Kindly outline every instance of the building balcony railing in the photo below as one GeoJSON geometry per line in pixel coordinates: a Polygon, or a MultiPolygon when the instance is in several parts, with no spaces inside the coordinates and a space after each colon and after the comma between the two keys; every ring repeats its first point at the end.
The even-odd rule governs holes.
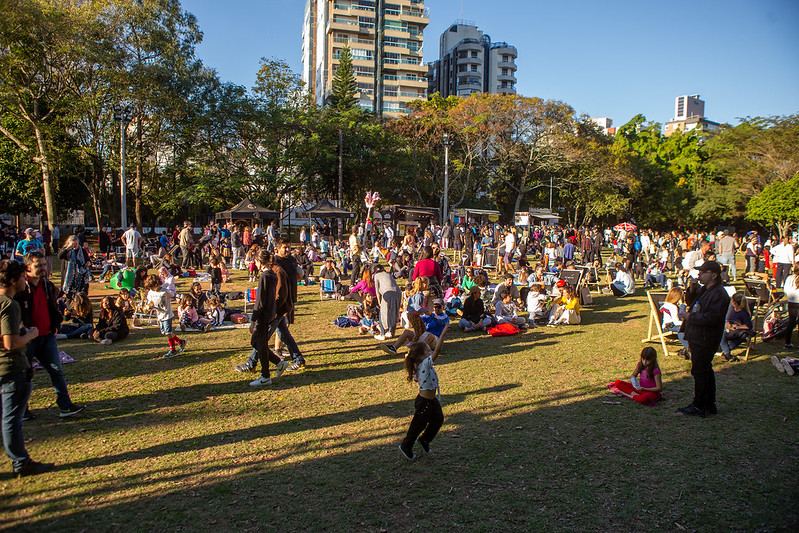
{"type": "Polygon", "coordinates": [[[512,70],[515,71],[517,70],[517,66],[515,63],[507,61],[499,61],[495,64],[497,68],[507,68],[512,70]]]}
{"type": "Polygon", "coordinates": [[[497,75],[497,80],[502,81],[508,81],[514,83],[518,82],[517,81],[516,77],[512,74],[501,74],[497,75]]]}
{"type": "Polygon", "coordinates": [[[506,42],[497,42],[491,44],[491,50],[496,50],[501,53],[505,51],[515,57],[519,54],[516,47],[512,45],[510,45],[506,42]]]}

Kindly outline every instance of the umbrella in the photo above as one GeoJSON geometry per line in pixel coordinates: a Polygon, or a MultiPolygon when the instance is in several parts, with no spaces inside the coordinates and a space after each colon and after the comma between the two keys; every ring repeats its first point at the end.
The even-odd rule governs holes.
{"type": "Polygon", "coordinates": [[[638,228],[635,225],[627,222],[623,222],[615,226],[614,227],[613,229],[617,231],[623,230],[628,232],[630,231],[634,231],[638,228]]]}

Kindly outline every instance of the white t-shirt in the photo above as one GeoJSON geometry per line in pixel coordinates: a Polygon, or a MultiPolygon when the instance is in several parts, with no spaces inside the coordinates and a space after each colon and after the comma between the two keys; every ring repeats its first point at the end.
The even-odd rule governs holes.
{"type": "Polygon", "coordinates": [[[505,242],[504,240],[505,248],[505,253],[508,254],[512,253],[515,247],[515,240],[516,242],[515,235],[510,231],[505,237],[505,242]]]}
{"type": "Polygon", "coordinates": [[[772,259],[774,263],[787,264],[792,264],[794,260],[794,250],[792,245],[779,244],[771,249],[772,259]]]}
{"type": "Polygon", "coordinates": [[[674,303],[667,302],[663,302],[661,309],[663,317],[662,323],[662,327],[665,328],[666,324],[670,323],[676,326],[682,325],[682,320],[679,316],[679,311],[677,307],[674,303]]]}
{"type": "Polygon", "coordinates": [[[154,308],[157,312],[157,320],[162,321],[172,319],[174,316],[171,305],[171,295],[167,292],[162,290],[160,291],[154,291],[150,290],[147,295],[147,301],[148,303],[152,302],[154,308]]]}
{"type": "Polygon", "coordinates": [[[126,249],[133,250],[138,250],[139,246],[139,240],[142,238],[140,233],[134,228],[129,228],[123,235],[126,245],[126,249]]]}

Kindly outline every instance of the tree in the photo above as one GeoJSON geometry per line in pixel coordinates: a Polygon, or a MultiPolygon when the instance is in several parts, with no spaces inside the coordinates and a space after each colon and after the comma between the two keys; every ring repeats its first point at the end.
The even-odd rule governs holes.
{"type": "Polygon", "coordinates": [[[42,187],[48,224],[52,227],[56,220],[56,205],[55,192],[57,181],[53,166],[53,137],[65,129],[61,120],[65,113],[75,102],[81,86],[86,83],[86,66],[93,56],[91,48],[109,37],[99,27],[97,8],[93,3],[62,1],[11,0],[4,2],[0,22],[0,84],[0,111],[17,119],[27,130],[26,134],[35,144],[35,150],[31,149],[30,144],[1,125],[0,132],[25,152],[33,154],[32,159],[40,166],[42,187]]]}
{"type": "Polygon", "coordinates": [[[340,53],[339,62],[333,77],[331,89],[330,103],[334,108],[340,112],[345,112],[356,107],[358,90],[352,62],[352,55],[348,44],[345,44],[340,53]]]}
{"type": "Polygon", "coordinates": [[[780,237],[787,235],[789,231],[799,220],[799,172],[791,180],[784,182],[778,181],[765,187],[762,192],[750,200],[747,204],[747,219],[764,222],[777,227],[780,237]]]}

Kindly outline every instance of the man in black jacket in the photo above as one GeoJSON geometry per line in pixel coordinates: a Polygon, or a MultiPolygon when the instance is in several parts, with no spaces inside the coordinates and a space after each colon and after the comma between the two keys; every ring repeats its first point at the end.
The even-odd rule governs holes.
{"type": "Polygon", "coordinates": [[[690,345],[692,366],[691,371],[695,381],[695,393],[693,401],[690,405],[678,409],[682,414],[704,417],[708,414],[716,414],[717,410],[715,401],[716,389],[712,360],[719,347],[724,331],[726,313],[731,299],[721,284],[721,267],[716,261],[707,261],[697,268],[701,287],[685,321],[685,338],[690,345]]]}
{"type": "MultiPolygon", "coordinates": [[[[280,377],[285,368],[289,366],[287,362],[281,360],[269,347],[269,340],[273,333],[279,319],[277,305],[277,299],[278,277],[271,268],[272,258],[269,252],[261,248],[255,257],[255,263],[260,273],[258,284],[257,297],[253,308],[250,329],[252,335],[251,344],[253,351],[250,359],[257,357],[261,362],[262,367],[261,376],[249,384],[254,387],[271,385],[272,381],[269,375],[269,362],[276,364],[276,377],[280,377]]],[[[240,365],[235,368],[239,371],[254,371],[255,366],[249,362],[244,365],[240,365]]]]}
{"type": "Polygon", "coordinates": [[[57,395],[56,401],[62,418],[73,416],[83,411],[86,407],[72,403],[68,392],[55,335],[63,318],[58,309],[56,299],[58,290],[46,277],[46,261],[41,253],[36,252],[25,255],[25,263],[27,270],[27,282],[24,290],[14,295],[22,310],[22,321],[26,328],[37,327],[40,335],[27,344],[26,354],[30,364],[34,356],[47,371],[57,395]]]}

